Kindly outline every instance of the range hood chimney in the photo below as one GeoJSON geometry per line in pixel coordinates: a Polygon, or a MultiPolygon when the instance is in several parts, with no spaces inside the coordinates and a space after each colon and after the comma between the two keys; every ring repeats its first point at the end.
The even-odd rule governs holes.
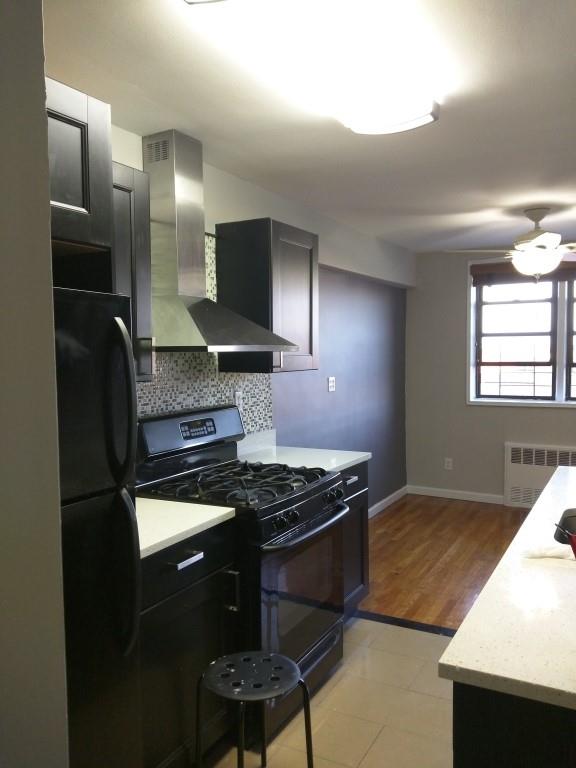
{"type": "Polygon", "coordinates": [[[152,326],[155,348],[173,350],[182,349],[213,352],[266,351],[293,351],[299,349],[296,345],[220,305],[206,298],[206,271],[205,267],[202,146],[200,142],[173,129],[143,137],[144,169],[150,176],[150,196],[152,271],[152,326]]]}

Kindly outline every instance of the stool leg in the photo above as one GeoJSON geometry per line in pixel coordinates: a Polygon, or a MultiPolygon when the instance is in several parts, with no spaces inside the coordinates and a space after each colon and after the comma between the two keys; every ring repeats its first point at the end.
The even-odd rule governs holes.
{"type": "Polygon", "coordinates": [[[301,687],[303,699],[305,722],[306,745],[307,761],[307,768],[313,768],[312,729],[311,731],[310,697],[308,688],[304,680],[301,677],[297,684],[301,687]]]}
{"type": "Polygon", "coordinates": [[[201,768],[202,758],[202,745],[201,741],[202,719],[202,698],[203,676],[201,676],[197,684],[196,713],[196,745],[195,764],[195,768],[201,768]]]}
{"type": "Polygon", "coordinates": [[[241,701],[239,704],[238,731],[237,760],[237,768],[244,768],[244,755],[245,745],[244,741],[245,721],[245,702],[241,701]]]}
{"type": "Polygon", "coordinates": [[[261,767],[266,768],[267,764],[267,744],[266,721],[266,716],[267,712],[266,705],[266,701],[263,701],[261,707],[261,767]]]}

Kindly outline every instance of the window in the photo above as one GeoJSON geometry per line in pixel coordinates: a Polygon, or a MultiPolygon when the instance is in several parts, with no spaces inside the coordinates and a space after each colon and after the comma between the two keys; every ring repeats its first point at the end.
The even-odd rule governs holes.
{"type": "Polygon", "coordinates": [[[565,402],[576,401],[576,310],[575,277],[572,264],[538,281],[518,275],[508,263],[491,264],[471,265],[473,282],[472,309],[472,369],[471,394],[473,399],[490,400],[537,401],[565,402]]]}
{"type": "Polygon", "coordinates": [[[575,352],[576,340],[576,332],[575,313],[576,307],[575,284],[576,280],[572,279],[568,283],[567,313],[567,387],[568,399],[576,400],[576,356],[575,352]]]}

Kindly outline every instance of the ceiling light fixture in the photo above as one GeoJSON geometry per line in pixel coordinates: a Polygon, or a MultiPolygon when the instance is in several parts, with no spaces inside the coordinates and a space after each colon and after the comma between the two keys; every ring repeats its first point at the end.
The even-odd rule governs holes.
{"type": "Polygon", "coordinates": [[[561,241],[560,233],[547,232],[540,227],[540,222],[549,212],[550,208],[531,208],[524,211],[525,215],[536,225],[533,230],[517,239],[514,244],[514,249],[508,253],[516,270],[522,274],[538,278],[544,274],[548,274],[558,267],[566,253],[566,248],[560,247],[561,241]]]}
{"type": "Polygon", "coordinates": [[[224,0],[184,0],[187,4],[192,5],[202,5],[219,2],[221,2],[224,0]]]}
{"type": "Polygon", "coordinates": [[[210,13],[188,14],[187,20],[194,34],[202,36],[236,66],[244,70],[269,91],[273,107],[284,101],[308,114],[337,121],[358,134],[385,134],[406,131],[435,121],[446,98],[462,88],[461,68],[443,40],[425,8],[425,0],[341,0],[242,0],[242,2],[218,2],[210,13]],[[298,49],[308,51],[310,55],[295,55],[294,40],[298,40],[298,49]]]}
{"type": "Polygon", "coordinates": [[[363,114],[359,111],[349,117],[342,117],[336,116],[338,120],[355,133],[376,135],[397,133],[411,130],[438,120],[439,114],[439,106],[436,102],[432,102],[423,111],[417,110],[413,113],[402,117],[378,114],[374,112],[367,114],[363,114]]]}

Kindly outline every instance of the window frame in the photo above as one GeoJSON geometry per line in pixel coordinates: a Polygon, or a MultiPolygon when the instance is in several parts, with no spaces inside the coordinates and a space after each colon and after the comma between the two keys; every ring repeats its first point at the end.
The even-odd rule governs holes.
{"type": "Polygon", "coordinates": [[[574,320],[575,308],[574,303],[576,299],[574,289],[575,279],[571,279],[567,281],[566,300],[566,345],[565,354],[566,366],[565,377],[566,387],[564,401],[569,402],[576,403],[576,395],[571,396],[572,386],[572,379],[573,369],[575,365],[574,354],[574,333],[575,335],[574,320]]]}
{"type": "Polygon", "coordinates": [[[475,376],[474,399],[481,400],[556,401],[557,391],[556,387],[558,358],[557,354],[558,308],[558,279],[547,280],[541,282],[550,282],[552,286],[552,295],[550,299],[538,299],[491,302],[483,301],[483,292],[485,285],[474,286],[475,296],[475,307],[474,370],[475,376]],[[533,395],[516,395],[512,396],[481,394],[481,367],[529,367],[552,368],[551,396],[533,395]],[[484,306],[496,306],[504,304],[529,304],[531,303],[550,303],[551,321],[550,331],[546,333],[540,331],[521,333],[509,332],[482,334],[482,310],[484,306]],[[493,338],[501,336],[512,337],[543,336],[550,336],[550,357],[548,361],[535,363],[534,361],[497,361],[491,362],[482,360],[482,341],[486,336],[493,338]]]}
{"type": "MultiPolygon", "coordinates": [[[[576,302],[576,262],[563,262],[555,273],[545,276],[550,280],[555,279],[558,285],[556,315],[556,369],[554,397],[546,399],[540,397],[476,396],[476,330],[477,316],[476,287],[474,283],[474,276],[490,272],[496,276],[494,282],[523,282],[523,277],[514,271],[509,261],[501,258],[467,260],[466,343],[467,350],[466,383],[466,405],[483,407],[576,408],[576,397],[569,397],[571,351],[567,348],[571,340],[570,329],[576,335],[576,310],[573,317],[569,311],[570,301],[570,292],[576,302]],[[511,276],[509,281],[503,275],[507,273],[511,276]]],[[[574,377],[576,380],[576,354],[573,361],[574,377]]]]}

